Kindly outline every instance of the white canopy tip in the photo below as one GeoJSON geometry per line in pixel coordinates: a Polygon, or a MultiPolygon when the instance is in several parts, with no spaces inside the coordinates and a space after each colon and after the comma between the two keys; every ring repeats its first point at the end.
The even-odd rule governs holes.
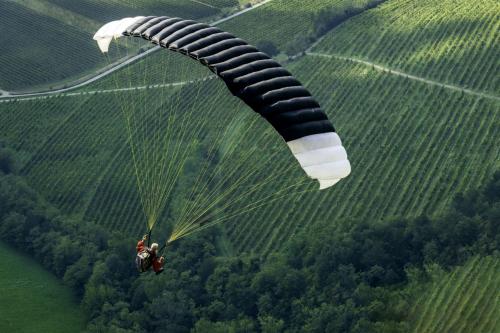
{"type": "Polygon", "coordinates": [[[339,179],[327,179],[325,180],[319,179],[319,189],[322,190],[330,187],[334,185],[341,180],[339,179]]]}
{"type": "Polygon", "coordinates": [[[342,145],[341,141],[337,134],[333,132],[328,132],[308,136],[287,142],[290,149],[308,176],[319,181],[320,190],[331,187],[343,178],[347,177],[351,171],[351,167],[345,149],[342,145]]]}
{"type": "Polygon", "coordinates": [[[109,49],[109,46],[112,40],[123,36],[128,27],[134,24],[140,20],[144,18],[144,16],[138,16],[136,17],[129,17],[114,21],[109,22],[104,25],[97,31],[93,37],[93,39],[97,41],[99,48],[103,53],[107,53],[109,49]]]}
{"type": "Polygon", "coordinates": [[[112,37],[108,37],[104,38],[96,39],[99,48],[102,53],[107,53],[109,49],[109,46],[112,40],[112,37]]]}

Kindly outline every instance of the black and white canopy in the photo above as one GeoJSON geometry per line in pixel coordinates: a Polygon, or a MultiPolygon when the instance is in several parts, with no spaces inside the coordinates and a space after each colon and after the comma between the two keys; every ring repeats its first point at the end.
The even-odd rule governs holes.
{"type": "Polygon", "coordinates": [[[330,187],[349,174],[351,169],[346,152],[332,124],[318,103],[296,78],[277,62],[264,53],[239,38],[216,27],[190,20],[160,16],[137,16],[110,22],[99,29],[94,37],[102,52],[107,52],[112,39],[124,36],[141,37],[164,48],[191,57],[206,66],[224,81],[231,93],[239,98],[268,121],[284,139],[292,152],[308,176],[319,181],[321,189],[330,187]]]}

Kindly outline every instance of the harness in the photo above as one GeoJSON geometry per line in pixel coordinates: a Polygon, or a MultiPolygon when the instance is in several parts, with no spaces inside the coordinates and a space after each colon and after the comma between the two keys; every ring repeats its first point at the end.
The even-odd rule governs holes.
{"type": "MultiPolygon", "coordinates": [[[[149,250],[150,248],[150,244],[151,234],[152,230],[149,230],[147,240],[147,245],[145,249],[137,254],[135,262],[137,267],[138,271],[142,273],[148,271],[151,267],[153,265],[153,261],[155,258],[149,250]]],[[[160,257],[163,256],[163,253],[167,246],[167,245],[166,241],[165,243],[158,251],[156,257],[160,257]]]]}

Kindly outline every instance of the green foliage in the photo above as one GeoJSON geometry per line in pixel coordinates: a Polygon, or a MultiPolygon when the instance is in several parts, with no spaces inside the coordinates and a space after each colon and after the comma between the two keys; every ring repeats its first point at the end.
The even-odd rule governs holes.
{"type": "Polygon", "coordinates": [[[359,14],[366,10],[371,9],[384,2],[386,0],[379,0],[375,1],[355,1],[350,6],[342,7],[333,5],[321,9],[316,15],[314,19],[314,35],[317,39],[350,18],[359,14]]]}
{"type": "MultiPolygon", "coordinates": [[[[191,331],[193,333],[202,333],[206,332],[221,333],[247,333],[256,332],[256,326],[255,322],[250,319],[246,318],[241,318],[233,320],[224,322],[211,322],[207,320],[203,319],[199,320],[191,331]]],[[[278,332],[277,330],[272,332],[278,332]]]]}
{"type": "MultiPolygon", "coordinates": [[[[455,194],[474,187],[489,178],[496,164],[496,147],[500,138],[495,119],[498,103],[429,86],[371,70],[364,66],[338,60],[306,56],[288,67],[318,98],[340,133],[354,166],[352,175],[338,184],[330,191],[303,194],[300,201],[292,206],[284,199],[243,216],[227,225],[229,238],[237,251],[256,251],[267,254],[282,246],[286,240],[306,226],[313,226],[323,220],[338,220],[344,217],[381,219],[390,216],[414,216],[441,213],[455,194]]],[[[118,229],[134,234],[143,230],[143,219],[121,112],[117,106],[115,96],[98,94],[92,95],[54,97],[40,100],[0,103],[0,135],[14,144],[14,148],[21,151],[20,165],[33,187],[67,214],[82,214],[111,230],[118,229]]],[[[256,158],[247,168],[259,167],[267,173],[278,172],[296,162],[277,137],[260,147],[262,151],[281,151],[269,168],[262,168],[262,159],[256,158]]],[[[248,115],[251,111],[236,103],[236,99],[229,95],[220,101],[216,114],[229,114],[233,111],[248,115]]],[[[170,92],[160,89],[150,89],[147,101],[153,110],[163,105],[157,101],[170,97],[170,92]]],[[[240,142],[242,149],[253,147],[254,137],[240,142]]],[[[255,131],[256,138],[269,127],[263,121],[255,131]]],[[[206,89],[207,104],[212,102],[212,90],[206,89]]],[[[286,178],[280,186],[291,185],[295,178],[286,178]]],[[[192,88],[184,87],[187,98],[192,98],[192,88]]],[[[185,198],[188,192],[176,192],[176,199],[185,198]]],[[[256,194],[256,198],[269,195],[265,190],[256,194]]],[[[204,109],[198,110],[200,117],[208,117],[204,109]]]]}
{"type": "Polygon", "coordinates": [[[0,172],[5,173],[3,174],[16,173],[18,170],[18,166],[16,161],[14,158],[14,152],[7,148],[3,148],[0,144],[0,172]]]}
{"type": "Polygon", "coordinates": [[[261,51],[272,57],[278,54],[280,52],[279,51],[272,41],[267,40],[264,40],[257,42],[256,47],[261,51]]]}
{"type": "Polygon", "coordinates": [[[278,333],[283,331],[284,325],[284,321],[281,319],[277,319],[271,316],[262,316],[258,318],[260,327],[262,332],[263,333],[278,333]]]}

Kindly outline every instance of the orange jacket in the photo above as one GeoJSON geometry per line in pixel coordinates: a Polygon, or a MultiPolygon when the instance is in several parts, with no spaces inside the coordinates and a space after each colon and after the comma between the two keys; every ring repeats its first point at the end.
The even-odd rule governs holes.
{"type": "Polygon", "coordinates": [[[162,257],[158,258],[156,253],[152,251],[148,248],[145,245],[143,240],[140,240],[137,244],[136,249],[138,253],[140,253],[144,251],[148,251],[152,257],[151,259],[152,261],[152,266],[154,271],[156,272],[160,271],[163,267],[164,265],[164,258],[162,257]]]}
{"type": "Polygon", "coordinates": [[[136,249],[138,253],[140,253],[144,251],[145,249],[146,251],[146,247],[143,240],[140,240],[137,244],[136,249]]]}

